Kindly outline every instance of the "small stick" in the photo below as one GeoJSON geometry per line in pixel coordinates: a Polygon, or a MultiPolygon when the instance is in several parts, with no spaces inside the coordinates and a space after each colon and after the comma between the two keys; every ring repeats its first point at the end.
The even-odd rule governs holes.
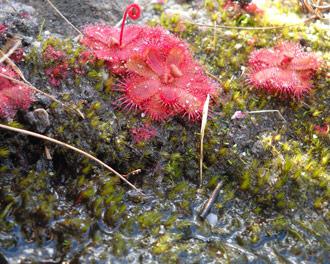
{"type": "Polygon", "coordinates": [[[241,27],[233,26],[219,25],[213,26],[215,25],[209,25],[205,24],[197,23],[190,21],[186,20],[185,22],[186,22],[193,25],[204,27],[214,28],[221,29],[229,29],[248,30],[269,30],[280,29],[288,27],[298,27],[304,25],[305,23],[317,18],[317,16],[313,16],[299,23],[289,25],[275,26],[257,27],[241,27]]]}
{"type": "Polygon", "coordinates": [[[46,159],[48,160],[52,160],[52,156],[51,156],[49,148],[46,146],[45,147],[45,151],[46,159]]]}
{"type": "Polygon", "coordinates": [[[214,203],[218,195],[223,184],[223,183],[221,180],[217,185],[216,187],[212,193],[210,197],[204,206],[204,207],[201,213],[200,212],[200,217],[203,219],[205,219],[214,203]]]}
{"type": "Polygon", "coordinates": [[[314,8],[321,9],[330,9],[330,4],[328,5],[322,5],[318,4],[310,3],[314,8]]]}
{"type": "Polygon", "coordinates": [[[205,132],[206,125],[207,123],[208,111],[209,107],[210,95],[208,94],[203,107],[202,117],[201,130],[200,149],[200,186],[202,186],[203,176],[203,160],[204,156],[203,149],[203,144],[205,132]]]}
{"type": "Polygon", "coordinates": [[[2,58],[1,56],[0,61],[0,63],[4,62],[5,60],[9,59],[9,58],[16,50],[21,44],[21,40],[18,40],[6,54],[5,54],[1,51],[2,58]]]}
{"type": "Polygon", "coordinates": [[[216,41],[217,43],[216,34],[216,28],[217,24],[215,20],[214,23],[213,36],[213,40],[214,50],[216,47],[216,41]]]}
{"type": "MultiPolygon", "coordinates": [[[[7,56],[6,61],[13,69],[21,78],[23,81],[30,85],[32,84],[28,82],[25,78],[22,72],[21,71],[12,60],[8,57],[7,56]]],[[[0,55],[4,57],[5,57],[6,54],[1,50],[0,51],[0,55]]]]}
{"type": "Polygon", "coordinates": [[[220,83],[221,83],[220,79],[211,73],[207,71],[206,70],[206,74],[211,78],[215,80],[220,83]]]}
{"type": "Polygon", "coordinates": [[[58,14],[59,15],[75,30],[80,34],[78,35],[83,35],[81,31],[70,22],[56,7],[50,0],[46,0],[49,4],[58,14]]]}
{"type": "Polygon", "coordinates": [[[258,110],[256,111],[248,111],[245,113],[251,114],[266,113],[270,113],[274,112],[278,113],[278,114],[283,121],[286,122],[287,122],[286,120],[280,112],[279,110],[258,110]]]}
{"type": "Polygon", "coordinates": [[[303,100],[301,103],[303,106],[309,110],[311,109],[311,106],[305,102],[303,100]]]}
{"type": "Polygon", "coordinates": [[[72,150],[81,154],[92,160],[93,160],[113,173],[125,182],[131,187],[141,194],[144,195],[137,187],[128,181],[125,177],[115,170],[103,162],[92,155],[80,149],[63,142],[34,132],[23,129],[16,128],[1,124],[0,123],[0,128],[1,128],[19,133],[31,136],[45,140],[56,144],[72,150]]]}
{"type": "Polygon", "coordinates": [[[134,170],[127,174],[123,175],[123,177],[127,178],[132,175],[136,175],[140,173],[141,173],[142,170],[141,169],[138,169],[134,170]]]}

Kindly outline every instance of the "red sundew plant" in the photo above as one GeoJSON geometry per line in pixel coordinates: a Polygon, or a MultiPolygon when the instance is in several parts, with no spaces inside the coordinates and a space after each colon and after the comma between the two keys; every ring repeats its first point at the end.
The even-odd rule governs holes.
{"type": "Polygon", "coordinates": [[[143,125],[145,126],[140,127],[136,127],[131,129],[130,131],[134,141],[136,143],[144,142],[149,140],[155,137],[158,133],[156,129],[148,124],[143,125]]]}
{"type": "Polygon", "coordinates": [[[32,16],[27,12],[25,11],[21,11],[19,14],[20,17],[24,19],[28,19],[32,16]]]}
{"type": "Polygon", "coordinates": [[[258,14],[263,14],[264,12],[263,10],[258,7],[255,3],[249,3],[244,6],[243,7],[243,8],[247,13],[255,15],[258,14]]]}
{"type": "Polygon", "coordinates": [[[69,68],[69,65],[67,61],[66,55],[63,51],[59,50],[56,50],[53,46],[49,45],[47,47],[43,53],[43,58],[47,63],[51,63],[50,65],[46,67],[45,72],[45,73],[48,77],[48,81],[50,85],[56,87],[60,86],[61,82],[67,77],[69,68]]]}
{"type": "Polygon", "coordinates": [[[5,25],[0,23],[0,35],[1,35],[7,30],[7,26],[5,26],[5,25]]]}
{"type": "Polygon", "coordinates": [[[68,74],[68,69],[69,67],[67,62],[63,62],[62,64],[58,64],[54,66],[48,67],[49,68],[45,69],[45,73],[48,77],[48,81],[51,86],[56,87],[60,86],[62,80],[66,79],[66,78],[68,74]]]}
{"type": "Polygon", "coordinates": [[[244,1],[239,1],[227,0],[224,5],[223,8],[226,10],[230,9],[236,12],[242,11],[243,10],[248,13],[253,15],[262,14],[263,12],[263,10],[258,7],[255,3],[247,3],[244,1]]]}
{"type": "Polygon", "coordinates": [[[121,45],[119,45],[120,37],[120,28],[111,27],[104,25],[97,25],[95,26],[89,26],[85,28],[84,33],[85,35],[81,42],[91,50],[93,51],[93,55],[98,59],[103,60],[107,63],[112,72],[119,74],[126,71],[124,64],[128,59],[131,56],[139,51],[139,42],[142,42],[144,37],[142,36],[143,28],[142,26],[134,25],[127,26],[121,45]]]}
{"type": "Polygon", "coordinates": [[[84,51],[79,54],[79,56],[78,60],[80,65],[90,64],[94,64],[96,60],[95,56],[94,56],[93,52],[92,52],[88,50],[84,51]]]}
{"type": "Polygon", "coordinates": [[[160,27],[154,27],[133,25],[129,26],[124,30],[125,19],[128,16],[133,19],[137,19],[140,14],[140,9],[136,3],[127,7],[120,30],[117,28],[103,25],[89,26],[85,28],[85,35],[81,42],[91,50],[96,58],[104,60],[108,65],[112,72],[124,75],[124,78],[120,86],[119,91],[123,92],[120,105],[130,109],[134,108],[142,111],[155,120],[163,120],[175,115],[184,115],[188,116],[190,120],[195,120],[201,117],[203,105],[208,93],[212,96],[216,96],[216,85],[205,76],[202,69],[193,59],[185,42],[177,38],[160,27]]]}
{"type": "Polygon", "coordinates": [[[330,125],[326,123],[324,123],[320,125],[315,125],[314,127],[314,131],[317,132],[315,133],[321,136],[327,136],[329,133],[330,129],[330,125]]]}
{"type": "Polygon", "coordinates": [[[259,90],[263,90],[269,93],[286,97],[299,99],[305,94],[309,92],[312,87],[311,79],[316,70],[320,67],[320,62],[314,53],[305,52],[300,44],[289,42],[283,42],[273,48],[256,50],[250,54],[248,65],[249,72],[248,74],[248,78],[253,87],[259,90]]]}
{"type": "Polygon", "coordinates": [[[121,28],[107,26],[105,25],[95,25],[87,26],[84,31],[84,36],[81,43],[93,51],[94,56],[98,59],[104,60],[108,65],[112,71],[112,72],[120,74],[126,71],[124,64],[132,54],[139,52],[139,43],[141,43],[146,36],[146,32],[144,26],[133,25],[127,26],[124,35],[124,29],[127,16],[134,20],[140,18],[141,10],[138,4],[132,4],[127,7],[123,17],[121,28]]]}
{"type": "MultiPolygon", "coordinates": [[[[1,76],[0,77],[0,118],[13,118],[19,109],[25,110],[29,108],[29,107],[33,101],[33,92],[27,87],[23,85],[17,84],[1,76]]],[[[8,67],[0,63],[0,73],[9,77],[17,79],[18,75],[8,67]]]]}
{"type": "Polygon", "coordinates": [[[155,120],[162,120],[176,114],[187,115],[191,120],[195,120],[201,117],[202,110],[207,94],[214,95],[216,91],[215,87],[203,73],[201,68],[190,57],[185,45],[181,45],[159,49],[152,47],[148,48],[145,55],[133,57],[128,61],[127,66],[128,70],[133,73],[127,78],[123,88],[124,95],[122,98],[124,104],[129,107],[135,107],[140,109],[145,112],[155,120]]]}
{"type": "Polygon", "coordinates": [[[56,50],[52,45],[48,45],[46,49],[44,50],[43,54],[43,58],[48,61],[55,62],[59,61],[60,60],[64,60],[66,56],[64,52],[60,50],[56,50]]]}
{"type": "Polygon", "coordinates": [[[14,61],[16,63],[18,63],[22,61],[24,57],[24,52],[23,48],[18,48],[10,57],[10,59],[14,61]]]}

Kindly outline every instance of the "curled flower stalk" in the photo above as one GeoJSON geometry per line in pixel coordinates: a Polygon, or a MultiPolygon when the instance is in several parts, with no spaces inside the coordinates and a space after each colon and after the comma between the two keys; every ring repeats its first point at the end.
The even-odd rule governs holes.
{"type": "Polygon", "coordinates": [[[121,27],[120,36],[119,45],[122,46],[122,42],[123,38],[125,23],[128,15],[132,20],[136,20],[140,17],[141,13],[141,9],[139,5],[134,3],[130,5],[129,5],[126,9],[123,16],[121,27]]]}

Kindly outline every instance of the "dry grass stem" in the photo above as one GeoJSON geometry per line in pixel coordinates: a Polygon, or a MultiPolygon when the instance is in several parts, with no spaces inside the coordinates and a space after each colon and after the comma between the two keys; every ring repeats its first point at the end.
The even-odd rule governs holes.
{"type": "Polygon", "coordinates": [[[206,70],[206,74],[211,78],[215,80],[220,83],[221,83],[220,79],[211,73],[207,71],[206,70]]]}
{"type": "Polygon", "coordinates": [[[217,25],[215,20],[214,22],[213,37],[213,45],[214,49],[216,49],[217,39],[216,31],[216,27],[217,25]]]}
{"type": "Polygon", "coordinates": [[[47,160],[52,160],[52,156],[51,156],[49,148],[46,146],[45,147],[45,155],[47,160]]]}
{"type": "Polygon", "coordinates": [[[206,125],[207,123],[208,111],[209,107],[210,95],[208,94],[203,107],[202,118],[201,128],[200,149],[200,176],[200,186],[202,186],[203,176],[203,160],[204,156],[203,149],[203,144],[205,132],[206,125]]]}
{"type": "Polygon", "coordinates": [[[303,0],[301,1],[304,9],[305,8],[309,13],[313,14],[319,18],[320,19],[324,18],[322,13],[325,13],[329,11],[330,9],[330,4],[326,3],[322,3],[324,2],[320,0],[314,1],[316,0],[303,0]]]}
{"type": "Polygon", "coordinates": [[[247,111],[248,114],[252,114],[267,113],[275,113],[273,112],[277,113],[284,122],[288,122],[286,120],[280,112],[279,110],[258,110],[256,111],[247,111]]]}
{"type": "Polygon", "coordinates": [[[206,218],[214,203],[215,202],[218,195],[220,191],[222,186],[223,186],[223,182],[221,180],[217,185],[213,192],[212,193],[210,197],[204,206],[204,207],[201,213],[200,212],[200,216],[203,220],[204,219],[206,218]]]}
{"type": "Polygon", "coordinates": [[[0,59],[0,63],[1,63],[9,59],[9,58],[16,50],[21,44],[21,40],[18,40],[10,49],[7,53],[4,54],[1,50],[1,53],[0,54],[3,56],[0,59]]]}
{"type": "Polygon", "coordinates": [[[115,170],[103,162],[92,155],[80,149],[63,142],[60,141],[34,132],[23,129],[11,127],[6,125],[0,124],[0,128],[30,136],[42,139],[56,144],[72,150],[79,153],[92,160],[96,162],[107,169],[113,173],[121,179],[131,187],[141,194],[143,194],[137,187],[128,181],[125,177],[115,170]]]}
{"type": "MultiPolygon", "coordinates": [[[[6,61],[12,68],[20,77],[24,82],[32,86],[32,84],[26,80],[26,79],[21,71],[12,60],[8,57],[7,56],[6,61]]],[[[0,54],[1,56],[5,56],[5,55],[0,49],[0,54]]]]}
{"type": "Polygon", "coordinates": [[[137,175],[143,171],[141,169],[137,169],[127,174],[123,175],[126,179],[127,178],[130,176],[137,175]]]}
{"type": "Polygon", "coordinates": [[[70,22],[56,7],[50,0],[46,0],[52,8],[56,11],[58,15],[62,17],[73,29],[79,33],[79,35],[83,35],[81,31],[70,22]]]}
{"type": "Polygon", "coordinates": [[[317,18],[317,16],[313,16],[299,23],[287,25],[278,26],[274,26],[256,27],[243,27],[235,26],[217,25],[212,25],[197,23],[190,21],[186,20],[185,22],[190,24],[202,27],[206,27],[220,29],[228,29],[247,30],[270,30],[281,29],[291,27],[298,27],[303,25],[308,22],[317,18]]]}

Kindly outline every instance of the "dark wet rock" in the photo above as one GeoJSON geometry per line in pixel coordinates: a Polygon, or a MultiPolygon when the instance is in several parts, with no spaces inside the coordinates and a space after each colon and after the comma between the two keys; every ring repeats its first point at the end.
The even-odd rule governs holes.
{"type": "Polygon", "coordinates": [[[0,264],[8,264],[8,262],[2,254],[0,252],[0,264]]]}
{"type": "MultiPolygon", "coordinates": [[[[120,19],[125,5],[130,1],[120,1],[90,0],[76,1],[54,0],[52,2],[64,16],[68,18],[76,27],[80,29],[87,24],[101,23],[116,24],[120,19]]],[[[37,10],[39,19],[45,19],[45,29],[51,31],[52,33],[56,33],[64,35],[77,35],[77,32],[67,25],[65,21],[56,13],[46,1],[32,0],[26,0],[25,3],[32,6],[37,10]]]]}
{"type": "Polygon", "coordinates": [[[266,113],[258,116],[256,115],[247,117],[246,119],[240,120],[235,120],[231,123],[229,132],[228,137],[232,140],[234,145],[237,145],[238,150],[243,151],[247,148],[251,149],[257,141],[256,142],[257,137],[261,137],[263,134],[267,134],[269,132],[275,131],[283,127],[283,121],[278,118],[277,116],[272,113],[270,114],[266,113]]]}
{"type": "Polygon", "coordinates": [[[256,157],[260,158],[266,154],[265,147],[264,149],[264,145],[261,140],[254,142],[253,146],[252,146],[251,151],[255,156],[256,154],[256,157]]]}
{"type": "Polygon", "coordinates": [[[32,6],[18,2],[8,1],[2,1],[0,4],[1,13],[0,11],[0,21],[7,26],[7,32],[4,34],[9,37],[15,34],[18,34],[24,38],[26,38],[26,42],[29,42],[30,37],[34,36],[38,33],[39,23],[38,19],[36,16],[36,10],[32,6]]]}
{"type": "Polygon", "coordinates": [[[39,108],[27,113],[26,116],[27,121],[34,129],[35,130],[40,133],[44,133],[46,130],[50,125],[49,115],[46,110],[42,108],[39,108]]]}

